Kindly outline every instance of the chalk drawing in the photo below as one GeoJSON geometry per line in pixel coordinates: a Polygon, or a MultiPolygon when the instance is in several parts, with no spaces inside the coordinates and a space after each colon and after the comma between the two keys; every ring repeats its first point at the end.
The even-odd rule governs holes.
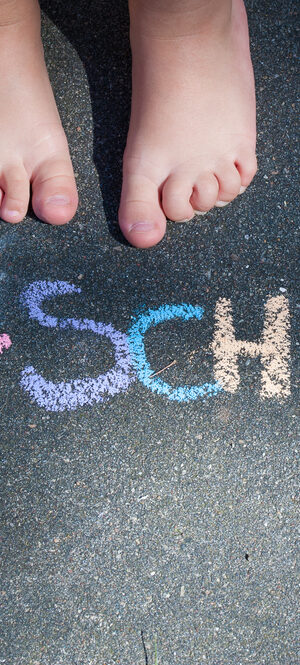
{"type": "Polygon", "coordinates": [[[252,342],[236,339],[233,324],[231,302],[227,299],[221,299],[216,303],[214,336],[212,346],[214,357],[214,373],[215,377],[225,390],[231,393],[235,392],[239,386],[240,380],[238,365],[238,359],[240,355],[254,357],[260,357],[262,368],[261,387],[260,394],[262,398],[279,397],[286,397],[290,395],[290,376],[289,365],[290,361],[289,318],[288,300],[283,296],[269,297],[265,305],[265,321],[261,339],[257,342],[252,342]]]}
{"type": "Polygon", "coordinates": [[[35,319],[43,326],[50,327],[58,327],[62,329],[73,328],[79,331],[88,331],[100,336],[104,335],[109,339],[115,348],[115,366],[104,374],[94,378],[90,377],[63,382],[56,383],[48,381],[31,366],[25,367],[21,374],[21,385],[39,405],[50,411],[63,411],[67,409],[75,409],[79,406],[103,401],[103,396],[110,397],[120,392],[124,392],[136,378],[132,369],[127,338],[125,334],[117,330],[110,324],[105,324],[88,319],[77,319],[73,318],[61,319],[45,314],[40,307],[45,299],[68,293],[80,293],[81,289],[72,284],[59,281],[53,282],[47,281],[33,282],[21,295],[21,301],[28,309],[30,318],[35,319]]]}
{"type": "Polygon", "coordinates": [[[201,385],[173,387],[159,378],[155,377],[151,378],[153,372],[146,357],[144,342],[144,335],[151,327],[156,326],[162,322],[171,320],[177,318],[187,321],[191,319],[201,320],[204,311],[202,307],[183,303],[178,305],[163,305],[156,309],[149,309],[144,313],[138,316],[128,332],[129,345],[133,366],[137,373],[138,379],[148,388],[157,394],[167,396],[170,400],[174,400],[180,402],[186,402],[211,395],[215,395],[222,390],[221,386],[218,382],[214,383],[205,383],[201,385]]]}
{"type": "MultiPolygon", "coordinates": [[[[186,304],[166,304],[154,309],[146,309],[134,318],[127,335],[115,329],[110,323],[106,324],[89,319],[61,318],[46,314],[43,310],[44,300],[67,294],[81,293],[81,288],[64,281],[36,281],[28,286],[21,295],[21,303],[28,309],[29,317],[47,328],[73,329],[107,337],[115,349],[115,365],[109,371],[94,378],[88,377],[58,382],[47,381],[33,366],[26,366],[21,374],[21,385],[39,405],[50,411],[62,411],[97,402],[102,402],[119,393],[126,391],[137,377],[147,389],[172,401],[185,402],[216,395],[223,390],[233,394],[237,389],[240,382],[238,361],[240,356],[259,357],[262,365],[260,395],[264,398],[284,398],[290,395],[290,349],[288,300],[284,296],[268,297],[265,307],[265,320],[261,338],[254,342],[236,339],[232,315],[231,300],[223,298],[217,302],[215,312],[215,325],[212,345],[215,382],[198,385],[186,385],[174,387],[161,379],[151,368],[146,355],[144,339],[147,331],[161,323],[175,319],[186,321],[192,319],[201,320],[204,312],[203,307],[186,304]]],[[[12,344],[8,335],[0,335],[0,353],[12,344]]]]}
{"type": "Polygon", "coordinates": [[[0,354],[2,354],[4,350],[6,350],[10,347],[12,343],[10,337],[6,334],[5,333],[0,335],[0,354]]]}

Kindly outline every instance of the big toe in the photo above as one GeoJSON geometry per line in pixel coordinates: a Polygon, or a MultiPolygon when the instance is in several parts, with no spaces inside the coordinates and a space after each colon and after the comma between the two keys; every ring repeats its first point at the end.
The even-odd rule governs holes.
{"type": "Polygon", "coordinates": [[[129,176],[124,175],[122,191],[119,212],[119,224],[123,234],[130,244],[138,248],[148,248],[157,244],[163,238],[166,228],[166,218],[160,206],[159,199],[159,189],[157,185],[144,176],[129,175],[129,176]]]}
{"type": "Polygon", "coordinates": [[[71,160],[64,157],[56,157],[45,160],[38,168],[32,179],[32,203],[33,209],[38,218],[51,224],[57,225],[64,224],[71,220],[75,214],[78,204],[78,196],[71,160]]]}

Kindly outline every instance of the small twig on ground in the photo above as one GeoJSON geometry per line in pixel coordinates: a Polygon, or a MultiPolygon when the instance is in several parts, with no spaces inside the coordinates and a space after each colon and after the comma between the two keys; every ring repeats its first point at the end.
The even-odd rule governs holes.
{"type": "Polygon", "coordinates": [[[141,630],[141,636],[142,644],[144,652],[145,660],[145,665],[149,665],[148,657],[145,643],[144,638],[143,630],[141,630]]]}
{"type": "Polygon", "coordinates": [[[158,658],[157,641],[157,635],[155,635],[155,660],[154,665],[158,665],[158,658]]]}
{"type": "Polygon", "coordinates": [[[149,378],[152,378],[156,376],[165,370],[177,363],[176,359],[163,368],[152,374],[151,374],[149,378]]]}

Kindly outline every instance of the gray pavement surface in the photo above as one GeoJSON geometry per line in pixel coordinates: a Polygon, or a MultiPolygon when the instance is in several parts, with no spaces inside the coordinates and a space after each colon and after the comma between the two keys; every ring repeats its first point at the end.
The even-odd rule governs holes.
{"type": "MultiPolygon", "coordinates": [[[[43,0],[43,33],[47,63],[74,163],[81,202],[76,216],[68,226],[55,228],[39,222],[31,212],[21,225],[13,226],[0,222],[0,382],[2,470],[2,599],[0,664],[15,665],[295,665],[299,660],[297,642],[297,424],[300,409],[296,391],[297,373],[297,249],[296,50],[296,2],[247,2],[257,89],[259,171],[250,189],[227,208],[216,210],[185,225],[169,224],[166,236],[157,247],[145,251],[132,248],[122,238],[116,222],[121,179],[121,162],[130,110],[130,58],[126,2],[43,0]],[[256,342],[262,337],[268,298],[283,298],[290,317],[287,396],[261,397],[262,357],[238,359],[240,383],[234,393],[225,390],[189,401],[170,399],[177,387],[215,383],[212,343],[216,303],[225,298],[231,302],[236,338],[256,342]],[[204,307],[202,320],[177,318],[149,326],[144,336],[144,346],[153,374],[175,360],[172,366],[143,385],[137,363],[126,370],[126,348],[120,377],[103,392],[98,381],[115,366],[115,342],[82,320],[97,321],[127,335],[130,328],[146,320],[151,310],[182,303],[204,307]],[[71,283],[82,290],[63,294],[58,282],[71,283]],[[101,378],[92,384],[75,383],[75,379],[101,378]],[[51,287],[53,297],[36,302],[51,287]],[[168,394],[158,394],[164,384],[171,386],[168,394]]],[[[128,337],[116,336],[126,346],[128,337]]]]}

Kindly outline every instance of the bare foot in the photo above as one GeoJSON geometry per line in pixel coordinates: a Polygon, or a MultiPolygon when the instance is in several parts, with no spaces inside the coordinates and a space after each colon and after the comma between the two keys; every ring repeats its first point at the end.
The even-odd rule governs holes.
{"type": "Polygon", "coordinates": [[[256,139],[254,79],[250,55],[246,12],[242,0],[139,0],[131,0],[130,5],[133,66],[133,91],[131,120],[124,158],[123,184],[119,214],[119,222],[123,233],[132,245],[142,248],[153,246],[165,236],[166,218],[176,221],[185,221],[193,217],[195,211],[205,212],[214,206],[222,206],[231,201],[249,185],[256,171],[255,143],[256,139]]]}
{"type": "Polygon", "coordinates": [[[37,0],[0,0],[0,218],[8,222],[19,222],[25,217],[28,208],[31,183],[33,208],[38,218],[53,224],[62,224],[70,220],[75,213],[78,201],[76,187],[66,139],[60,120],[45,66],[40,35],[40,15],[37,0]]]}

